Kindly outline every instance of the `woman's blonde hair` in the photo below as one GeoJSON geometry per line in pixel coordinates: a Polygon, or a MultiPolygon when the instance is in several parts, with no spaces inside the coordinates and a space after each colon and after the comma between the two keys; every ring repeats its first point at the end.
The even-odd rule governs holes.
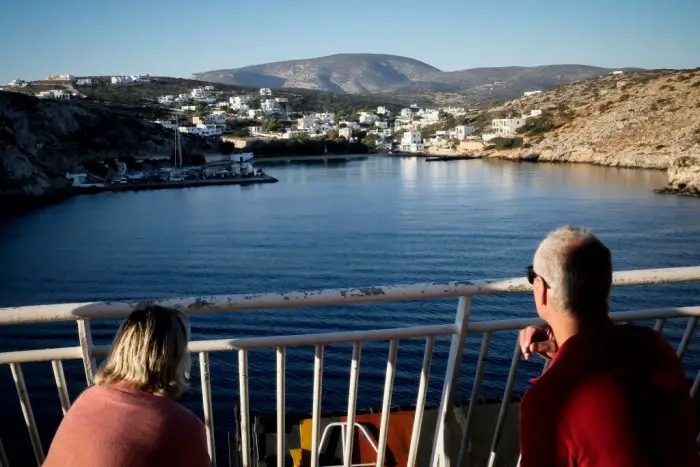
{"type": "Polygon", "coordinates": [[[95,379],[97,386],[123,381],[131,384],[146,392],[176,398],[186,389],[190,362],[190,357],[187,348],[189,337],[189,327],[187,317],[179,310],[148,304],[137,307],[121,325],[115,337],[111,352],[101,367],[95,379]]]}

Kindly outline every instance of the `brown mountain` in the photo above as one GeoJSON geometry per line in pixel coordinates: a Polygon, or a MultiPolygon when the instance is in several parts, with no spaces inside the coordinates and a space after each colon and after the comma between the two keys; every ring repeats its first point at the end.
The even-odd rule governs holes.
{"type": "Polygon", "coordinates": [[[257,87],[292,87],[351,93],[380,92],[389,92],[401,94],[448,93],[462,94],[465,101],[477,104],[493,100],[509,99],[521,95],[526,90],[549,89],[558,85],[607,74],[612,69],[581,65],[552,65],[532,67],[514,67],[478,68],[447,72],[442,71],[425,63],[409,58],[391,55],[369,54],[338,54],[314,59],[284,61],[233,69],[225,69],[196,73],[194,78],[206,81],[257,87]]]}

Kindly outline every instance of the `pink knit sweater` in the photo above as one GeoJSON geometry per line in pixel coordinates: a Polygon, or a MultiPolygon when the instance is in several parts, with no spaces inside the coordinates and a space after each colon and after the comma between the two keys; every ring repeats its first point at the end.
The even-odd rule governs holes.
{"type": "Polygon", "coordinates": [[[202,467],[211,465],[207,449],[205,429],[203,424],[194,414],[171,399],[146,393],[120,383],[91,387],[82,393],[67,413],[54,436],[44,467],[160,467],[202,467]]]}

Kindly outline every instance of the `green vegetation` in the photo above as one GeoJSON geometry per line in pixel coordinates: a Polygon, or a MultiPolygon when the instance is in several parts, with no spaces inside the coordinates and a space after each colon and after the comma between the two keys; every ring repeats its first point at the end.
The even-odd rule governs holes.
{"type": "Polygon", "coordinates": [[[280,130],[281,126],[280,122],[275,118],[273,117],[265,120],[262,125],[263,130],[267,133],[272,133],[277,132],[280,130]]]}
{"type": "Polygon", "coordinates": [[[555,125],[551,116],[549,113],[544,113],[537,117],[528,118],[525,124],[517,129],[516,132],[527,136],[534,136],[546,133],[554,129],[555,125]]]}
{"type": "Polygon", "coordinates": [[[362,143],[366,146],[370,148],[375,148],[377,145],[377,139],[378,139],[376,134],[368,134],[362,139],[362,143]]]}

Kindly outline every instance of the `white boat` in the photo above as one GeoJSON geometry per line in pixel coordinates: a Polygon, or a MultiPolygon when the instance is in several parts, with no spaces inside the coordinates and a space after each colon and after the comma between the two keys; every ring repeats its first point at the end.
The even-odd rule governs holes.
{"type": "Polygon", "coordinates": [[[252,162],[255,155],[251,152],[245,152],[243,153],[234,153],[229,155],[230,161],[235,162],[241,163],[252,162]]]}

